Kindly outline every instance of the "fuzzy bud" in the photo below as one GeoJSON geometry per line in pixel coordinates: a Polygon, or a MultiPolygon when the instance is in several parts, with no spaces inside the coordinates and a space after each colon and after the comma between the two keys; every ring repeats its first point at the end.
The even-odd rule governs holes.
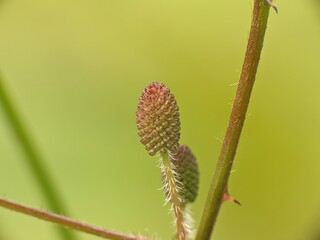
{"type": "Polygon", "coordinates": [[[185,203],[189,203],[194,202],[198,194],[199,182],[199,174],[198,165],[195,157],[190,149],[185,145],[180,145],[178,150],[172,157],[172,161],[173,165],[178,177],[178,184],[180,191],[180,196],[185,203]]]}
{"type": "Polygon", "coordinates": [[[163,83],[151,82],[144,90],[139,99],[136,115],[138,134],[140,137],[140,142],[145,145],[146,149],[151,156],[155,155],[156,153],[165,151],[174,152],[178,150],[180,135],[180,126],[179,109],[173,94],[170,91],[163,83]]]}

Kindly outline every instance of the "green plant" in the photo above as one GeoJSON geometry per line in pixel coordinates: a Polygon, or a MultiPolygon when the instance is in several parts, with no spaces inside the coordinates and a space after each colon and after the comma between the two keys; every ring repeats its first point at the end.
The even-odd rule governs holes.
{"type": "MultiPolygon", "coordinates": [[[[188,147],[179,144],[180,136],[180,123],[178,107],[173,96],[165,85],[157,83],[152,83],[146,89],[140,99],[137,115],[139,134],[142,142],[150,155],[160,154],[160,164],[164,186],[164,190],[167,200],[171,202],[176,221],[177,234],[175,235],[178,240],[183,240],[191,237],[188,227],[187,214],[187,204],[194,201],[197,195],[198,175],[197,165],[193,154],[188,147]]],[[[215,174],[213,178],[203,215],[196,237],[197,240],[209,240],[223,200],[230,200],[235,201],[229,194],[227,190],[227,184],[244,122],[257,70],[262,49],[270,6],[276,9],[272,2],[268,0],[254,0],[253,16],[246,55],[228,127],[224,140],[215,174]]],[[[149,239],[142,236],[120,233],[78,221],[56,214],[40,210],[2,198],[0,198],[0,206],[67,227],[105,238],[130,240],[139,239],[149,239]]],[[[22,126],[21,121],[15,111],[2,85],[0,91],[1,101],[6,109],[7,116],[13,126],[17,131],[17,136],[26,152],[27,158],[36,162],[38,158],[30,139],[22,126]]],[[[53,193],[45,193],[49,196],[54,197],[53,193]]],[[[39,170],[38,176],[44,176],[39,170]]]]}
{"type": "Polygon", "coordinates": [[[147,86],[140,97],[137,112],[137,125],[141,142],[145,145],[146,149],[150,155],[154,155],[159,152],[160,158],[160,166],[162,177],[163,187],[166,197],[166,203],[171,201],[177,228],[177,239],[182,240],[189,238],[191,234],[190,217],[187,212],[186,206],[189,202],[193,202],[197,195],[199,175],[196,159],[188,147],[184,145],[179,145],[180,135],[180,127],[179,108],[173,95],[163,83],[153,82],[147,86]]]}

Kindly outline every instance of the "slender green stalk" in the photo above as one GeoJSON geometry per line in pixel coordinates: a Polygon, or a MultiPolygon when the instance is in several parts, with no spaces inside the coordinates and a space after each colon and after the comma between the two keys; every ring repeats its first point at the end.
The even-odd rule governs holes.
{"type": "Polygon", "coordinates": [[[253,15],[246,53],[240,78],[227,130],[216,168],[207,198],[200,225],[197,233],[196,240],[209,240],[211,235],[221,206],[223,195],[227,185],[229,176],[231,171],[239,140],[243,126],[252,90],[254,83],[263,45],[264,38],[267,26],[267,22],[270,8],[263,0],[254,0],[254,4],[253,15]]]}
{"type": "Polygon", "coordinates": [[[176,220],[177,236],[177,240],[185,240],[187,237],[187,235],[183,210],[181,205],[181,201],[178,190],[176,173],[173,168],[173,164],[171,162],[170,157],[167,151],[161,153],[161,169],[164,182],[164,189],[166,193],[167,197],[167,201],[171,201],[172,205],[172,209],[175,215],[176,220]]]}
{"type": "MultiPolygon", "coordinates": [[[[66,215],[66,211],[59,197],[58,191],[55,187],[54,182],[49,173],[49,172],[44,163],[44,161],[26,128],[15,107],[12,100],[9,95],[9,92],[5,88],[5,87],[2,79],[0,75],[0,104],[1,102],[6,116],[11,127],[19,143],[21,148],[25,155],[25,159],[38,184],[40,189],[45,197],[48,203],[51,210],[58,213],[62,212],[66,215]]],[[[63,228],[58,228],[62,238],[66,240],[71,240],[75,239],[74,235],[69,231],[63,228]]]]}
{"type": "Polygon", "coordinates": [[[110,230],[97,226],[90,224],[85,223],[77,220],[60,215],[37,209],[33,208],[29,206],[12,201],[4,198],[0,198],[0,206],[4,208],[9,209],[21,213],[49,222],[59,224],[66,227],[93,235],[101,237],[106,239],[119,240],[149,240],[146,237],[133,235],[122,233],[117,232],[110,230]]]}

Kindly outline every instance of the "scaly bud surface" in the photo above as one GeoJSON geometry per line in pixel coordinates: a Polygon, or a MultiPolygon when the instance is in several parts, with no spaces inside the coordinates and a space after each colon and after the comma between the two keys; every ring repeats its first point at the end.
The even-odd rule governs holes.
{"type": "Polygon", "coordinates": [[[172,155],[172,162],[174,166],[175,172],[177,173],[179,192],[180,196],[184,203],[184,204],[194,202],[198,194],[199,182],[199,172],[197,163],[196,158],[188,146],[184,145],[180,145],[178,151],[172,155]]]}
{"type": "Polygon", "coordinates": [[[179,146],[180,134],[180,120],[179,109],[173,94],[170,91],[163,83],[151,82],[144,90],[141,96],[140,96],[136,114],[138,133],[140,137],[140,142],[144,144],[146,149],[151,156],[155,155],[158,152],[163,152],[168,151],[173,153],[176,152],[179,146]]]}

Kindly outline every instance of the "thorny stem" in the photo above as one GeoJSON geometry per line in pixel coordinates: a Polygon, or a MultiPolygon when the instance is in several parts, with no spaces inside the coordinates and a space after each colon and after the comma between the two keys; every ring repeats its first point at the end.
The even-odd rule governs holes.
{"type": "MultiPolygon", "coordinates": [[[[49,172],[44,163],[44,160],[39,152],[39,151],[34,143],[32,138],[18,113],[12,100],[9,93],[5,87],[0,75],[0,104],[2,103],[3,108],[6,116],[11,127],[19,143],[21,148],[25,155],[25,159],[30,169],[34,176],[39,187],[46,199],[49,205],[50,210],[57,212],[62,212],[66,215],[66,211],[61,201],[57,190],[49,172]]],[[[74,234],[66,229],[60,228],[59,232],[62,238],[66,240],[71,240],[75,239],[74,234]]]]}
{"type": "Polygon", "coordinates": [[[159,164],[162,164],[161,169],[163,177],[164,183],[164,189],[166,193],[167,197],[167,201],[171,201],[174,214],[175,214],[177,231],[177,236],[178,240],[185,240],[187,236],[184,215],[182,207],[181,199],[180,199],[178,191],[179,191],[177,184],[177,177],[175,176],[176,172],[174,170],[172,162],[171,164],[170,156],[168,152],[162,152],[161,155],[161,163],[159,164]]]}
{"type": "Polygon", "coordinates": [[[117,232],[110,230],[97,226],[90,224],[85,223],[74,219],[53,213],[41,210],[3,198],[0,198],[0,206],[4,208],[9,209],[21,213],[38,218],[45,221],[58,224],[66,227],[93,235],[101,237],[105,239],[120,240],[149,240],[146,237],[133,235],[122,233],[117,232]]]}
{"type": "Polygon", "coordinates": [[[239,140],[244,123],[247,110],[249,103],[252,90],[254,83],[263,45],[264,38],[267,26],[267,22],[270,8],[263,0],[254,0],[254,4],[253,15],[246,53],[240,78],[227,130],[222,147],[219,158],[207,198],[204,211],[202,217],[199,228],[197,233],[196,240],[209,240],[213,230],[222,202],[224,192],[227,186],[229,176],[231,171],[239,140]]]}

